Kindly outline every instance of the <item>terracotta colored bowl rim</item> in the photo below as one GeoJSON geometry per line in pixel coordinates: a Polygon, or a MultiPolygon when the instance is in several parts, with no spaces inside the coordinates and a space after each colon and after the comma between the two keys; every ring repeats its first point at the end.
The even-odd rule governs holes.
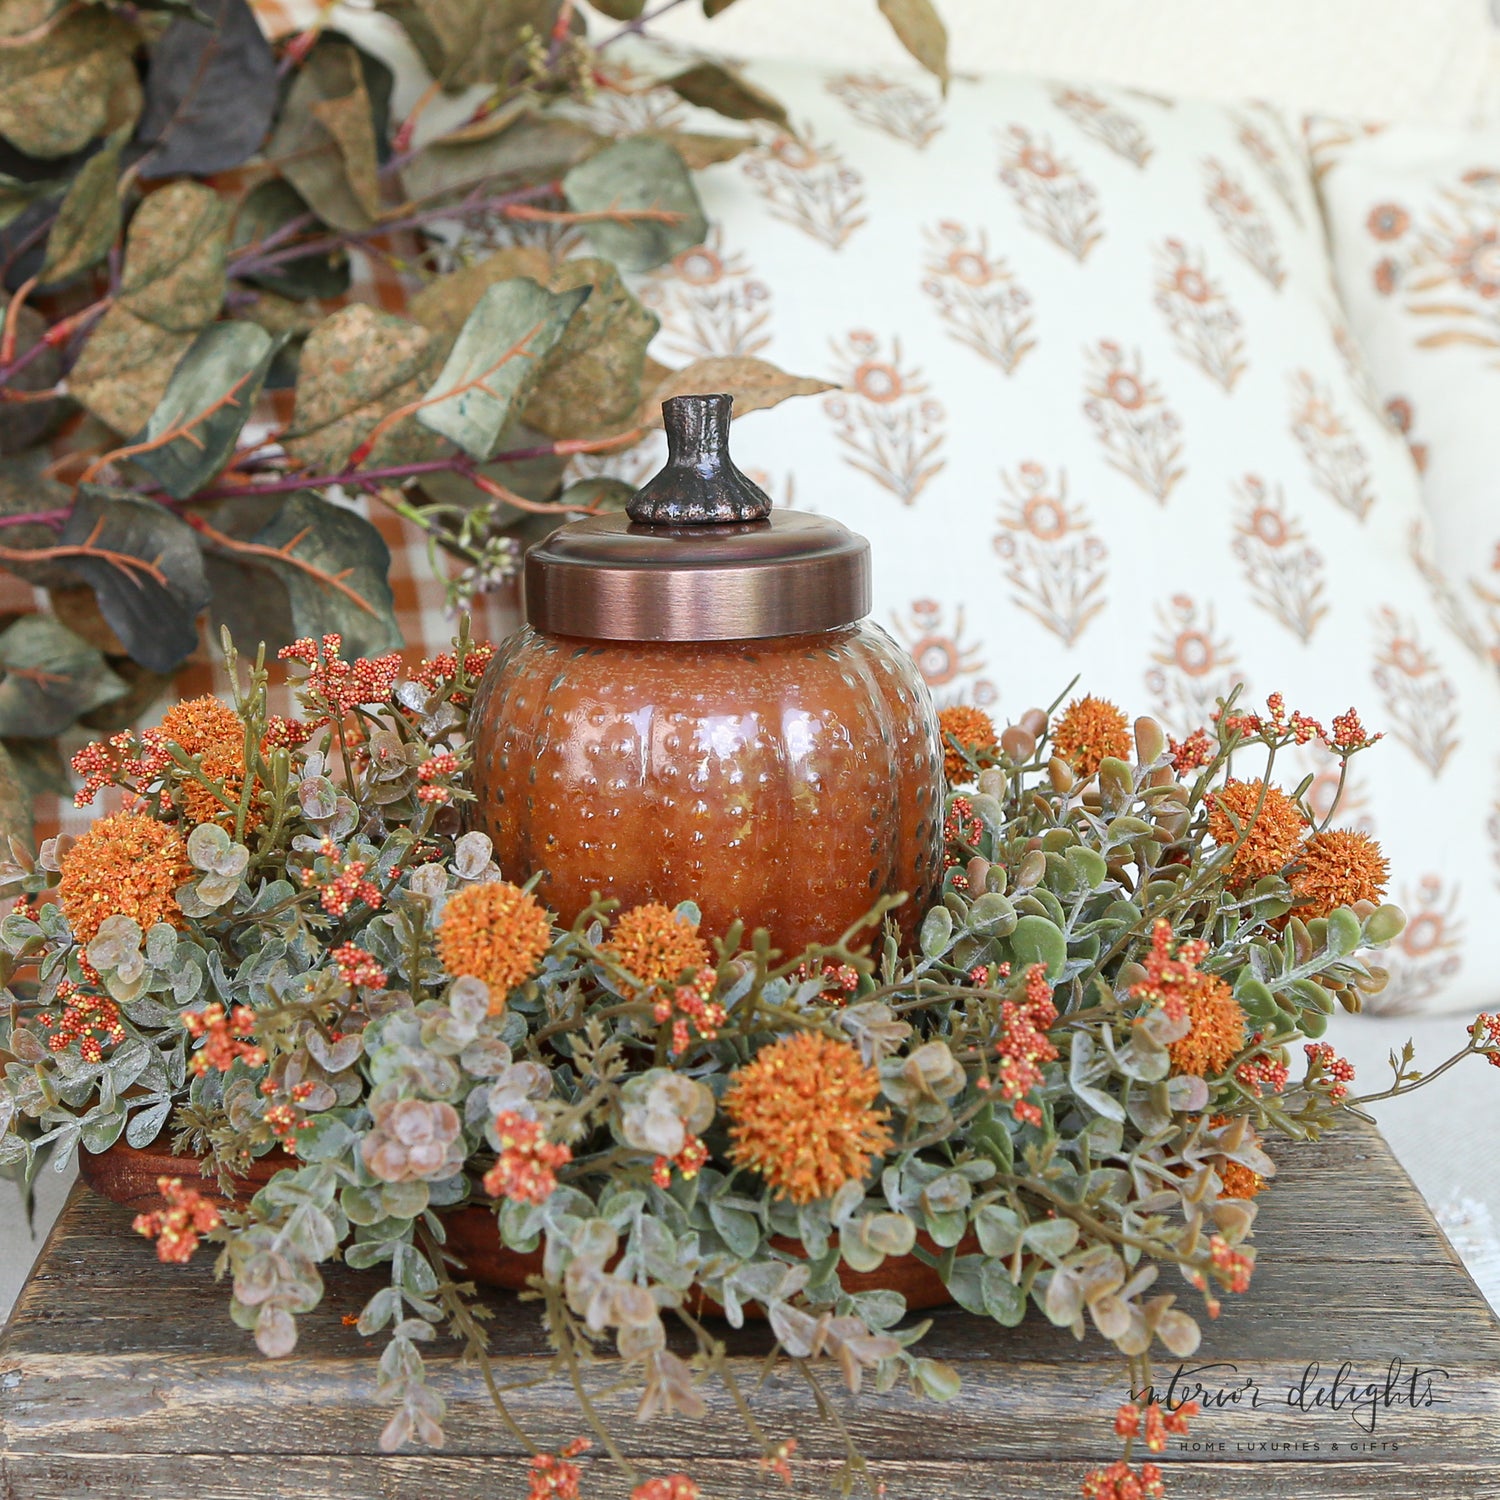
{"type": "MultiPolygon", "coordinates": [[[[158,1178],[173,1177],[202,1185],[200,1190],[215,1203],[243,1202],[284,1167],[297,1163],[279,1149],[254,1160],[242,1183],[249,1191],[230,1201],[219,1192],[216,1178],[201,1176],[202,1159],[157,1148],[135,1148],[122,1141],[99,1154],[80,1153],[80,1176],[90,1188],[104,1198],[140,1212],[161,1206],[158,1178]]],[[[493,1211],[474,1203],[440,1212],[447,1234],[447,1246],[463,1262],[467,1274],[477,1282],[517,1291],[527,1288],[530,1278],[542,1273],[542,1251],[518,1252],[500,1243],[493,1211]]],[[[951,1305],[954,1300],[936,1270],[913,1254],[888,1259],[872,1272],[857,1272],[842,1266],[838,1277],[847,1294],[886,1290],[901,1292],[911,1312],[951,1305]]],[[[806,1252],[800,1242],[777,1236],[771,1243],[778,1249],[805,1258],[806,1252]]],[[[918,1235],[918,1245],[930,1255],[943,1252],[924,1232],[918,1235]]],[[[971,1234],[956,1247],[959,1255],[977,1251],[978,1243],[971,1234]]]]}

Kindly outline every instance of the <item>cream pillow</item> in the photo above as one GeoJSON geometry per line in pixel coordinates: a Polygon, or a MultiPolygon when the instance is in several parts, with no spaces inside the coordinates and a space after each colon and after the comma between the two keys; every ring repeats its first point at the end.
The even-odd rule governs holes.
{"type": "MultiPolygon", "coordinates": [[[[1387,741],[1357,763],[1339,822],[1372,830],[1393,861],[1392,895],[1412,916],[1382,1008],[1476,1010],[1493,999],[1483,935],[1500,927],[1494,836],[1474,798],[1494,791],[1500,686],[1453,632],[1453,614],[1409,549],[1423,511],[1407,446],[1387,424],[1337,307],[1315,195],[1299,149],[1273,113],[1014,78],[956,79],[945,102],[927,80],[755,63],[748,75],[786,103],[794,132],[757,124],[758,148],[702,177],[711,239],[644,280],[643,294],[662,317],[661,360],[754,353],[843,388],[736,424],[735,453],[783,502],[834,513],[873,541],[878,619],[912,650],[941,702],[974,701],[1005,719],[1053,698],[1073,679],[1185,737],[1239,679],[1257,703],[1272,691],[1326,722],[1354,702],[1387,741]]],[[[703,129],[707,118],[655,91],[630,98],[632,118],[703,129]]],[[[1308,746],[1289,769],[1326,800],[1334,779],[1329,757],[1308,746]]],[[[601,466],[639,481],[653,460],[640,451],[601,466]]]]}
{"type": "Polygon", "coordinates": [[[1467,132],[1412,127],[1358,128],[1315,120],[1308,129],[1316,150],[1337,282],[1388,417],[1407,436],[1422,476],[1437,562],[1458,587],[1450,608],[1454,624],[1475,652],[1500,663],[1500,128],[1467,132]]]}

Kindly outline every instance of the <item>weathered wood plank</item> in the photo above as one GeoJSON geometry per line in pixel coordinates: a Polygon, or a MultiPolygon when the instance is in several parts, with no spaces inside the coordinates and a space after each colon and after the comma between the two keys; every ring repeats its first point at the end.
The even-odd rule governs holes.
{"type": "MultiPolygon", "coordinates": [[[[74,1500],[76,1496],[198,1500],[288,1495],[453,1500],[525,1495],[520,1451],[491,1409],[477,1372],[459,1365],[452,1344],[432,1349],[434,1380],[449,1402],[447,1453],[380,1456],[373,1376],[379,1346],[341,1324],[368,1296],[372,1278],[330,1267],[325,1307],[302,1321],[304,1340],[292,1360],[266,1363],[229,1319],[206,1266],[159,1267],[128,1228],[129,1215],[80,1191],[63,1215],[0,1341],[0,1495],[6,1500],[74,1500]]],[[[1361,1130],[1309,1148],[1283,1147],[1283,1180],[1262,1201],[1259,1265],[1250,1297],[1229,1300],[1191,1365],[1222,1367],[1198,1377],[1228,1403],[1193,1424],[1197,1452],[1172,1452],[1175,1500],[1264,1500],[1268,1496],[1500,1497],[1500,1329],[1399,1166],[1375,1135],[1361,1130]],[[1377,1391],[1374,1412],[1327,1409],[1330,1380],[1342,1361],[1377,1391]],[[1431,1371],[1418,1379],[1418,1406],[1379,1399],[1392,1359],[1431,1371]],[[1287,1402],[1301,1388],[1308,1410],[1287,1402]]],[[[1012,1332],[956,1312],[940,1313],[922,1349],[964,1369],[963,1394],[941,1409],[903,1394],[835,1401],[855,1441],[897,1498],[1074,1493],[1082,1467],[1110,1454],[1110,1414],[1124,1395],[1120,1361],[1097,1337],[1080,1342],[1033,1319],[1012,1332]]],[[[656,1470],[688,1467],[723,1500],[770,1492],[728,1401],[709,1387],[709,1419],[634,1425],[628,1397],[602,1399],[629,1452],[652,1456],[656,1470]]],[[[802,1383],[782,1372],[757,1393],[754,1404],[770,1432],[798,1435],[808,1474],[841,1455],[840,1440],[816,1424],[802,1383]]],[[[491,1345],[502,1385],[534,1374],[543,1349],[534,1308],[497,1292],[491,1345]]],[[[557,1447],[581,1431],[570,1390],[562,1382],[523,1393],[516,1404],[538,1441],[557,1447]]],[[[763,1327],[726,1335],[741,1379],[753,1385],[768,1338],[763,1327]]]]}

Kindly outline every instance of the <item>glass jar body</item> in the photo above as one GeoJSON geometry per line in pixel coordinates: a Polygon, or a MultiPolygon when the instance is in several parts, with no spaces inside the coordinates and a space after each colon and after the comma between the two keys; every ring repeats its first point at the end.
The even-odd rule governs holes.
{"type": "Polygon", "coordinates": [[[942,748],[930,694],[911,660],[878,626],[862,623],[809,635],[749,641],[698,643],[600,642],[520,631],[503,645],[480,687],[472,718],[478,819],[493,841],[501,872],[514,881],[544,871],[537,893],[566,924],[598,893],[623,904],[697,902],[706,935],[718,936],[738,917],[749,931],[764,925],[781,951],[794,954],[810,942],[833,942],[884,894],[909,894],[896,916],[909,939],[941,873],[942,748]]]}

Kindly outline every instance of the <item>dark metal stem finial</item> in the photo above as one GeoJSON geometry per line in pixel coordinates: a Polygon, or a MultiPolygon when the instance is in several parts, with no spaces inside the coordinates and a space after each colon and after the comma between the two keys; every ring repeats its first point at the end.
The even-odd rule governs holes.
{"type": "Polygon", "coordinates": [[[771,499],[735,466],[727,450],[733,397],[728,394],[696,394],[673,397],[663,402],[663,421],[670,454],[664,467],[636,492],[626,509],[632,522],[665,526],[683,526],[764,521],[771,512],[771,499]]]}

